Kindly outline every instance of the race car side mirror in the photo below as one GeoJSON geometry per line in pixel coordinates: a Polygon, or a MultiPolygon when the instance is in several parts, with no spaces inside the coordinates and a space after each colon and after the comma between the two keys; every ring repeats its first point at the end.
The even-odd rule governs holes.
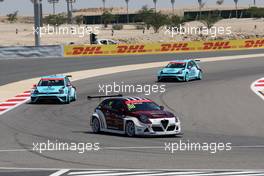
{"type": "Polygon", "coordinates": [[[38,86],[35,84],[34,83],[33,88],[36,88],[38,86]]]}
{"type": "Polygon", "coordinates": [[[160,109],[163,110],[164,110],[164,106],[160,106],[160,109]]]}

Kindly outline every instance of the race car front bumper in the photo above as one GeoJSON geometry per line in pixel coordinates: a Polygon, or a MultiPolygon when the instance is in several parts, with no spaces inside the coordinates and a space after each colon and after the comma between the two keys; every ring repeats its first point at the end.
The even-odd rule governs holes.
{"type": "Polygon", "coordinates": [[[44,94],[46,95],[42,94],[35,94],[31,95],[31,102],[36,103],[37,101],[46,100],[52,100],[57,101],[55,100],[62,102],[60,103],[65,103],[67,100],[67,95],[63,94],[44,94]]]}
{"type": "Polygon", "coordinates": [[[139,123],[136,125],[135,126],[135,131],[136,135],[153,136],[172,135],[182,134],[181,133],[181,125],[180,121],[175,122],[174,120],[170,119],[161,119],[159,120],[155,120],[155,122],[151,124],[147,124],[139,123]]]}
{"type": "Polygon", "coordinates": [[[182,74],[170,74],[168,73],[164,74],[165,73],[161,74],[158,76],[158,80],[167,79],[177,79],[179,81],[183,81],[185,76],[182,74]]]}

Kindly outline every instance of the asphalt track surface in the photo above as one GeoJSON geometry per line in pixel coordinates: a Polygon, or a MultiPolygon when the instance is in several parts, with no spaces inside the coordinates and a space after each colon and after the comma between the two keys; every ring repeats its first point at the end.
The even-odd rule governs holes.
{"type": "Polygon", "coordinates": [[[55,58],[31,59],[27,58],[23,59],[0,59],[0,85],[22,80],[41,76],[46,75],[76,71],[83,70],[116,66],[133,64],[154,62],[167,61],[175,59],[198,58],[224,56],[231,56],[249,54],[260,54],[264,53],[264,49],[257,49],[255,50],[223,51],[214,52],[182,53],[173,54],[151,55],[125,56],[104,56],[86,57],[64,58],[55,58]]]}
{"type": "MultiPolygon", "coordinates": [[[[89,125],[89,117],[98,103],[98,100],[88,101],[86,95],[98,94],[98,84],[110,84],[114,81],[119,82],[123,81],[128,84],[155,84],[157,69],[150,69],[126,72],[121,74],[115,74],[83,80],[75,82],[78,92],[78,101],[74,102],[69,105],[49,104],[25,104],[5,114],[0,117],[0,150],[21,149],[32,149],[32,142],[45,142],[49,140],[57,140],[61,142],[74,142],[78,143],[85,142],[99,143],[103,150],[81,153],[66,151],[48,151],[41,154],[35,151],[20,151],[0,152],[0,167],[55,168],[74,168],[135,169],[264,169],[264,148],[259,146],[264,146],[263,108],[264,102],[250,90],[250,84],[255,80],[264,76],[264,58],[250,58],[246,59],[202,63],[201,65],[205,74],[203,81],[192,81],[187,83],[175,82],[164,82],[158,84],[165,84],[167,90],[165,94],[153,94],[149,97],[172,111],[181,118],[184,135],[180,137],[143,137],[129,138],[121,135],[105,134],[92,134],[89,125]],[[230,142],[234,146],[231,151],[223,151],[213,154],[202,151],[179,151],[172,154],[161,148],[120,148],[110,149],[104,147],[150,147],[157,146],[164,147],[165,142],[177,142],[181,141],[200,142],[230,142]]],[[[132,58],[137,59],[141,57],[148,58],[148,62],[155,60],[170,60],[172,55],[158,55],[154,56],[145,56],[123,57],[127,63],[132,58]]],[[[41,73],[56,72],[51,63],[51,69],[45,72],[45,67],[32,71],[32,75],[18,73],[16,79],[34,77],[41,73]]],[[[81,58],[77,64],[67,69],[73,69],[80,64],[84,70],[83,62],[88,62],[91,58],[81,58]]],[[[0,82],[10,82],[15,80],[14,76],[7,75],[7,79],[0,82]]],[[[56,66],[72,61],[59,59],[56,66]]],[[[196,57],[206,57],[215,53],[203,53],[196,57]]],[[[65,67],[57,68],[58,72],[64,72],[65,67]]],[[[21,64],[29,61],[21,59],[21,64]]],[[[107,64],[113,64],[113,58],[108,58],[112,61],[107,64]]],[[[16,68],[21,70],[31,68],[16,68]]],[[[141,94],[132,94],[139,96],[145,96],[141,94]]],[[[5,64],[14,60],[7,60],[5,64]]],[[[87,64],[91,67],[97,65],[87,64]]],[[[258,50],[259,54],[264,51],[258,50]]]]}

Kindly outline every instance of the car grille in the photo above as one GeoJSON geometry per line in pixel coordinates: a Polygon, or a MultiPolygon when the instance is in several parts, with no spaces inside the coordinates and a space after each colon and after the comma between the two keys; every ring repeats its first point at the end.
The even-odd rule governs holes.
{"type": "Polygon", "coordinates": [[[39,93],[37,94],[44,95],[57,94],[59,94],[59,92],[50,92],[48,93],[39,93]]]}
{"type": "Polygon", "coordinates": [[[169,122],[169,120],[161,120],[161,123],[164,129],[167,129],[169,122]]]}
{"type": "Polygon", "coordinates": [[[59,99],[55,96],[41,96],[37,98],[40,100],[52,100],[55,99],[53,100],[59,99]]]}
{"type": "Polygon", "coordinates": [[[163,131],[162,127],[152,127],[153,131],[158,132],[162,132],[163,131]]]}
{"type": "Polygon", "coordinates": [[[172,125],[168,127],[167,131],[174,131],[175,129],[175,125],[172,125]]]}

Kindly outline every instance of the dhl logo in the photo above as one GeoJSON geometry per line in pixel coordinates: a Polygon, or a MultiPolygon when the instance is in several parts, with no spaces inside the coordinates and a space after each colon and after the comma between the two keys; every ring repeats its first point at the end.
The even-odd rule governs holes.
{"type": "Polygon", "coordinates": [[[162,52],[175,51],[181,51],[190,50],[189,46],[188,48],[188,43],[175,43],[173,44],[162,44],[161,46],[161,50],[162,52]]]}
{"type": "Polygon", "coordinates": [[[101,54],[103,53],[101,49],[102,49],[101,46],[89,46],[87,47],[74,47],[72,53],[72,55],[80,55],[95,54],[101,54]]]}
{"type": "Polygon", "coordinates": [[[145,45],[120,45],[118,46],[117,47],[117,53],[142,53],[146,52],[145,47],[145,45]]]}
{"type": "Polygon", "coordinates": [[[212,50],[227,49],[232,48],[232,46],[231,46],[229,41],[226,41],[222,42],[207,42],[203,43],[204,47],[203,45],[203,50],[212,50]]]}
{"type": "Polygon", "coordinates": [[[244,47],[249,48],[253,48],[264,47],[264,39],[260,40],[246,40],[245,43],[244,47]]]}

